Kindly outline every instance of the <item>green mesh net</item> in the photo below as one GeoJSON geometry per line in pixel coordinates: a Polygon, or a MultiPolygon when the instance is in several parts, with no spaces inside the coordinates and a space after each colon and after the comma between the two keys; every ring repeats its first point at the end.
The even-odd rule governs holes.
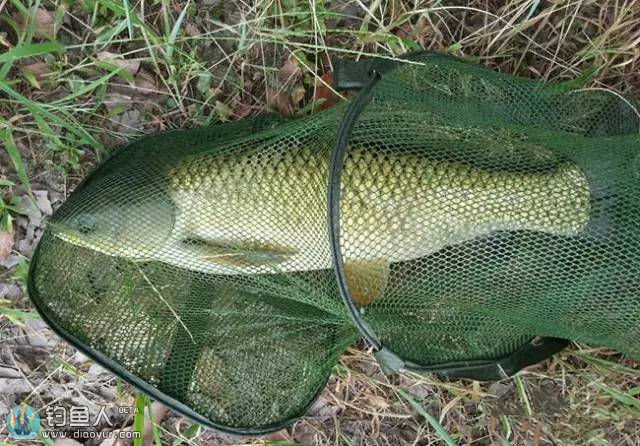
{"type": "Polygon", "coordinates": [[[328,114],[314,119],[285,123],[267,118],[148,137],[120,150],[81,184],[50,222],[32,263],[30,294],[45,319],[57,332],[119,375],[154,396],[204,424],[238,433],[256,433],[277,429],[305,411],[322,390],[340,354],[357,339],[357,329],[349,319],[338,290],[331,265],[326,218],[327,173],[338,115],[328,114]],[[306,228],[303,234],[288,233],[292,224],[306,228]],[[310,263],[314,268],[295,267],[295,261],[310,263]],[[296,248],[303,252],[299,261],[292,255],[296,248]]]}
{"type": "Polygon", "coordinates": [[[80,185],[50,222],[32,262],[29,293],[44,318],[60,335],[128,381],[177,410],[207,425],[238,433],[274,431],[302,414],[322,390],[340,354],[361,335],[374,346],[385,370],[427,370],[479,379],[499,379],[554,353],[572,340],[610,347],[640,358],[640,232],[635,218],[640,214],[640,155],[639,117],[632,103],[607,91],[582,90],[570,84],[550,85],[496,73],[458,59],[421,52],[395,62],[383,60],[336,64],[336,87],[359,90],[351,100],[311,116],[286,121],[268,117],[144,138],[117,152],[80,185]]]}

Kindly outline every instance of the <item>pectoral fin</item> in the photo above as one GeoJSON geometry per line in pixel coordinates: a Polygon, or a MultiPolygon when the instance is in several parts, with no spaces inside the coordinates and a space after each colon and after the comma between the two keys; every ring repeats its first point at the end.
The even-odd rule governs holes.
{"type": "Polygon", "coordinates": [[[196,252],[195,255],[202,260],[233,266],[253,266],[276,265],[290,260],[293,255],[297,254],[297,250],[289,247],[252,241],[234,240],[208,240],[197,238],[189,238],[182,240],[182,246],[196,252]]]}
{"type": "Polygon", "coordinates": [[[375,259],[371,260],[347,260],[344,265],[347,281],[352,298],[358,306],[363,307],[372,303],[382,295],[387,284],[389,276],[390,265],[388,261],[380,259],[375,259]]]}

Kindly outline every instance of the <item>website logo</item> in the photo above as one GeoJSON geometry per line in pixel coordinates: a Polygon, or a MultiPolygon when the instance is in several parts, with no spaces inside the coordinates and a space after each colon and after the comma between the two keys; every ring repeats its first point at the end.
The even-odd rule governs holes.
{"type": "Polygon", "coordinates": [[[21,404],[11,409],[7,417],[7,422],[9,433],[9,437],[15,439],[32,439],[36,438],[40,427],[40,417],[37,411],[33,408],[25,403],[21,403],[21,404]]]}

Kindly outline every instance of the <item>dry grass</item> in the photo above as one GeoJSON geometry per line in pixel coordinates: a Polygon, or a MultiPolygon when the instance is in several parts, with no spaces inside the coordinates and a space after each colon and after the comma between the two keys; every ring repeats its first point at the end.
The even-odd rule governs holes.
{"type": "MultiPolygon", "coordinates": [[[[480,63],[504,72],[551,81],[563,81],[592,73],[589,88],[607,88],[624,95],[640,97],[640,4],[632,1],[480,1],[458,2],[393,0],[312,2],[294,0],[224,1],[136,1],[96,0],[89,2],[0,0],[0,130],[6,146],[10,137],[19,153],[0,150],[0,178],[10,178],[17,186],[0,184],[2,194],[18,196],[30,188],[65,195],[103,154],[137,134],[243,118],[269,109],[290,115],[312,112],[317,90],[326,87],[332,57],[381,54],[391,57],[419,47],[474,58],[480,63]]],[[[206,430],[188,429],[185,420],[170,415],[158,427],[164,443],[210,444],[283,443],[423,445],[442,444],[442,439],[396,391],[400,388],[410,391],[425,410],[437,418],[458,444],[640,445],[640,381],[637,363],[604,349],[574,348],[522,373],[519,378],[492,384],[442,380],[434,376],[400,375],[389,379],[382,375],[371,356],[360,350],[347,351],[318,404],[289,430],[254,441],[235,439],[206,430]]],[[[23,339],[44,332],[36,323],[21,329],[22,313],[0,313],[0,366],[21,370],[31,392],[42,395],[39,405],[49,404],[69,392],[90,396],[94,403],[131,402],[130,390],[108,375],[88,373],[92,365],[48,332],[51,341],[35,348],[23,339]]],[[[13,296],[0,304],[13,310],[30,310],[26,297],[13,296]]],[[[0,285],[14,283],[24,270],[0,271],[0,285]]],[[[17,228],[15,241],[25,236],[25,228],[17,228]]],[[[122,418],[122,426],[132,423],[130,418],[122,418]]],[[[15,247],[28,257],[30,250],[15,247]]]]}

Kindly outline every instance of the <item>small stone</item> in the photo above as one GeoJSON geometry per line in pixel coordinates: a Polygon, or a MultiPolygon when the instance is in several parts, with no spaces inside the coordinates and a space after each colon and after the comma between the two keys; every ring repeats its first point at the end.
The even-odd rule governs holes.
{"type": "Polygon", "coordinates": [[[33,194],[36,200],[36,204],[39,210],[44,214],[49,216],[53,214],[53,210],[50,201],[48,197],[48,191],[44,190],[33,190],[33,194]]]}
{"type": "Polygon", "coordinates": [[[44,336],[43,332],[46,328],[46,324],[40,320],[35,319],[24,321],[28,328],[27,333],[27,339],[30,345],[34,347],[47,348],[48,344],[47,338],[44,336]]]}
{"type": "Polygon", "coordinates": [[[4,299],[15,300],[21,297],[22,293],[20,287],[15,284],[0,283],[0,299],[4,299]]]}
{"type": "Polygon", "coordinates": [[[36,226],[40,226],[42,217],[42,213],[35,203],[26,195],[21,197],[20,204],[21,208],[26,211],[29,224],[36,226]]]}

